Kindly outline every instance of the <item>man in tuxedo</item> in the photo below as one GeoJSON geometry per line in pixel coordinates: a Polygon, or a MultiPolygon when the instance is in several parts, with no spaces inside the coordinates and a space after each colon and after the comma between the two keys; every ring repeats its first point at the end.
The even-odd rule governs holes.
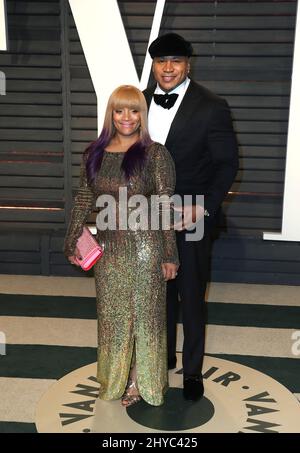
{"type": "Polygon", "coordinates": [[[167,293],[168,347],[168,369],[176,368],[176,331],[178,294],[182,304],[182,316],[184,337],[183,354],[183,394],[186,400],[198,401],[203,395],[202,367],[204,351],[205,323],[205,293],[208,279],[211,243],[211,234],[220,206],[232,184],[238,168],[238,147],[233,129],[229,107],[226,101],[192,80],[188,76],[190,69],[190,58],[193,52],[192,45],[182,37],[174,33],[168,33],[157,38],[148,48],[153,61],[152,71],[157,84],[146,89],[144,93],[149,109],[149,131],[152,139],[165,145],[174,159],[176,171],[176,183],[175,194],[192,196],[193,204],[183,207],[182,218],[183,226],[182,231],[176,231],[180,265],[176,279],[168,282],[167,293]],[[187,230],[193,222],[204,220],[204,234],[201,240],[191,241],[187,240],[187,230]],[[204,207],[196,203],[196,195],[204,195],[204,207]]]}

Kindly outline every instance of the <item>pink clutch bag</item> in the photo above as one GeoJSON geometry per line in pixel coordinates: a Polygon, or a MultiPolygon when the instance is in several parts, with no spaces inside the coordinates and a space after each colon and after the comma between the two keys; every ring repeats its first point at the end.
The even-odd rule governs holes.
{"type": "Polygon", "coordinates": [[[103,254],[103,250],[94,238],[87,227],[84,227],[82,234],[79,238],[76,245],[82,259],[76,258],[77,262],[83,270],[87,271],[100,259],[103,254]]]}

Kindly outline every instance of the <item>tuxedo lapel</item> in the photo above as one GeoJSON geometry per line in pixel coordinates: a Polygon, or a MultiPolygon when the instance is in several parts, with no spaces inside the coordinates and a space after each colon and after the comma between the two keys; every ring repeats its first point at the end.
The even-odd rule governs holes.
{"type": "Polygon", "coordinates": [[[155,91],[156,87],[156,85],[154,85],[149,88],[145,89],[143,93],[147,103],[148,110],[149,110],[153,95],[155,91]]]}
{"type": "MultiPolygon", "coordinates": [[[[177,111],[170,128],[166,141],[165,145],[167,148],[173,149],[172,145],[176,140],[177,135],[182,133],[183,129],[186,135],[189,130],[187,124],[189,120],[190,115],[193,114],[194,108],[199,107],[199,91],[195,87],[192,79],[188,88],[177,111]]],[[[194,133],[191,130],[190,133],[194,133]]]]}

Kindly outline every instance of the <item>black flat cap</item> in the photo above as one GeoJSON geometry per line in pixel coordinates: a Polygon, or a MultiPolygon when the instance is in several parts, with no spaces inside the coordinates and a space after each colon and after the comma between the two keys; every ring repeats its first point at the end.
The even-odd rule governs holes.
{"type": "Polygon", "coordinates": [[[153,60],[154,57],[171,56],[184,56],[189,57],[193,54],[193,49],[191,43],[187,41],[181,36],[175,33],[169,33],[158,37],[157,39],[153,41],[149,47],[149,53],[153,60]]]}

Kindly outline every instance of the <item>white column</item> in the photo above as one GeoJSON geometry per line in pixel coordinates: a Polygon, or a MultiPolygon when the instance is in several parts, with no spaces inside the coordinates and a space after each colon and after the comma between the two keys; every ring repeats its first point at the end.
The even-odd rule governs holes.
{"type": "Polygon", "coordinates": [[[5,0],[0,0],[0,51],[6,51],[7,49],[7,26],[6,15],[5,0]]]}
{"type": "Polygon", "coordinates": [[[290,98],[289,123],[288,130],[285,176],[283,208],[282,225],[282,229],[281,233],[264,233],[263,238],[267,240],[294,241],[300,241],[300,18],[299,7],[300,3],[298,1],[298,9],[296,21],[293,64],[292,79],[290,98]]]}

